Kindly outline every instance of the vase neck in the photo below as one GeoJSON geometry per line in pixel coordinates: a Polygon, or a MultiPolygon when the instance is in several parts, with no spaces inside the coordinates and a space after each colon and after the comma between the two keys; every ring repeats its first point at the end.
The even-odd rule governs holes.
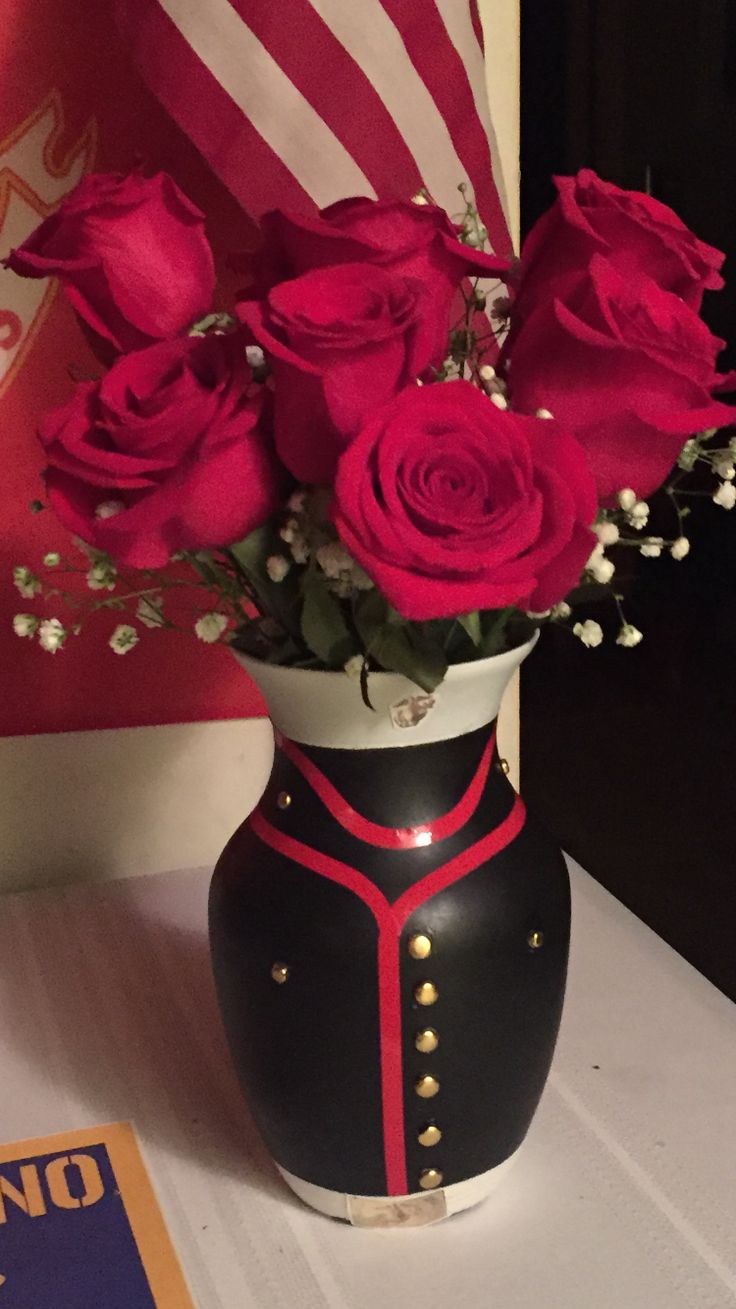
{"type": "Polygon", "coordinates": [[[492,785],[495,721],[472,732],[442,742],[391,749],[334,749],[295,744],[284,738],[277,739],[277,771],[279,754],[288,768],[295,767],[337,819],[351,825],[350,811],[367,822],[390,828],[412,828],[448,818],[455,812],[460,817],[465,796],[469,806],[474,796],[492,785]]]}

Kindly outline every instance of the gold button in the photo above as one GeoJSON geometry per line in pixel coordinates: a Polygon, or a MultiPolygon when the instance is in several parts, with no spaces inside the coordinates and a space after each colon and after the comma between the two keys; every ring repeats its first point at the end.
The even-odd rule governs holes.
{"type": "Polygon", "coordinates": [[[433,1076],[429,1074],[423,1074],[416,1079],[414,1085],[415,1092],[419,1097],[428,1099],[434,1097],[438,1092],[440,1088],[439,1081],[433,1076]]]}
{"type": "Polygon", "coordinates": [[[429,1147],[438,1144],[442,1137],[442,1132],[440,1128],[434,1124],[427,1124],[418,1134],[418,1141],[422,1146],[429,1147]]]}
{"type": "Polygon", "coordinates": [[[437,1169],[431,1168],[427,1168],[422,1170],[419,1177],[419,1185],[421,1189],[428,1190],[434,1189],[440,1186],[443,1180],[443,1173],[437,1169]]]}
{"type": "Polygon", "coordinates": [[[538,930],[534,930],[527,936],[527,942],[531,949],[536,950],[542,946],[544,941],[544,934],[538,930]]]}
{"type": "Polygon", "coordinates": [[[435,1051],[439,1043],[438,1033],[432,1028],[426,1028],[416,1031],[414,1043],[416,1049],[422,1053],[431,1053],[435,1051]]]}
{"type": "Polygon", "coordinates": [[[429,957],[432,951],[432,940],[426,933],[416,933],[409,938],[408,945],[408,950],[411,957],[417,960],[423,960],[429,957]]]}
{"type": "Polygon", "coordinates": [[[417,984],[414,989],[413,993],[416,1001],[423,1006],[429,1006],[434,1004],[438,998],[438,990],[435,984],[430,981],[425,981],[417,984]]]}
{"type": "Polygon", "coordinates": [[[289,966],[281,962],[276,962],[272,965],[271,972],[271,976],[274,981],[279,984],[284,984],[288,980],[290,972],[289,966]]]}
{"type": "Polygon", "coordinates": [[[508,775],[510,771],[510,766],[508,762],[505,758],[499,758],[498,763],[498,768],[501,773],[505,775],[508,775]]]}
{"type": "Polygon", "coordinates": [[[280,791],[277,797],[277,805],[279,809],[284,810],[290,806],[292,802],[292,797],[287,791],[280,791]]]}

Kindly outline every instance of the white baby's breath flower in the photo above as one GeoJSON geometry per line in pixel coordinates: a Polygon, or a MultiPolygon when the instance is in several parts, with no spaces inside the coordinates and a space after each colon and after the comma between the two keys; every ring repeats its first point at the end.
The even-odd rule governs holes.
{"type": "Polygon", "coordinates": [[[605,547],[613,545],[619,541],[620,535],[619,527],[614,522],[608,521],[603,521],[595,525],[594,530],[598,538],[599,543],[605,547]]]}
{"type": "Polygon", "coordinates": [[[22,613],[24,614],[16,614],[13,619],[13,630],[18,637],[32,638],[39,626],[39,619],[34,615],[22,613]]]}
{"type": "Polygon", "coordinates": [[[630,526],[635,530],[640,531],[646,526],[649,516],[649,506],[647,502],[643,501],[636,501],[634,505],[627,515],[627,520],[630,526]]]}
{"type": "Polygon", "coordinates": [[[99,559],[93,563],[86,576],[86,582],[89,589],[114,591],[117,581],[117,570],[110,560],[104,559],[99,559]]]}
{"type": "Polygon", "coordinates": [[[490,397],[491,402],[500,410],[504,410],[508,409],[508,402],[503,394],[499,392],[494,392],[490,397]]]}
{"type": "Polygon", "coordinates": [[[116,516],[125,509],[125,505],[123,501],[111,499],[106,501],[100,502],[95,509],[95,516],[99,519],[107,519],[116,516]]]}
{"type": "Polygon", "coordinates": [[[67,632],[58,618],[42,620],[38,629],[39,643],[46,652],[54,653],[63,646],[67,636],[67,632]]]}
{"type": "Polygon", "coordinates": [[[114,630],[110,638],[108,643],[111,649],[118,655],[123,655],[135,647],[139,641],[139,636],[135,628],[128,624],[119,624],[114,630]]]}
{"type": "Polygon", "coordinates": [[[357,654],[348,659],[344,666],[344,670],[348,677],[356,680],[360,678],[361,673],[364,661],[364,656],[357,654]]]}
{"type": "Polygon", "coordinates": [[[619,491],[617,498],[620,508],[627,512],[633,509],[637,501],[637,497],[633,489],[629,488],[625,488],[619,491]]]}
{"type": "Polygon", "coordinates": [[[736,487],[731,481],[722,481],[712,497],[715,504],[728,510],[732,509],[736,503],[736,487]]]}
{"type": "Polygon", "coordinates": [[[343,573],[349,573],[353,566],[353,559],[341,541],[333,541],[318,547],[316,554],[317,562],[328,578],[337,579],[343,573]]]}
{"type": "Polygon", "coordinates": [[[562,601],[553,606],[551,613],[552,619],[563,621],[569,619],[572,613],[572,608],[567,602],[562,601]]]}
{"type": "Polygon", "coordinates": [[[681,536],[675,540],[670,549],[671,556],[676,560],[681,560],[687,556],[690,550],[690,542],[688,538],[681,536]]]}
{"type": "Polygon", "coordinates": [[[661,556],[664,543],[663,537],[651,537],[642,543],[639,549],[639,553],[643,556],[649,558],[657,558],[661,556]]]}
{"type": "Polygon", "coordinates": [[[424,195],[421,191],[412,197],[412,203],[413,203],[419,206],[423,206],[428,205],[429,201],[426,195],[424,195]]]}
{"type": "Polygon", "coordinates": [[[139,597],[136,614],[137,620],[147,628],[154,629],[163,625],[164,619],[162,611],[163,603],[163,594],[159,594],[149,597],[139,597]]]}
{"type": "Polygon", "coordinates": [[[296,533],[290,545],[290,551],[295,562],[301,565],[306,564],[310,555],[310,548],[305,535],[301,533],[296,533]]]}
{"type": "Polygon", "coordinates": [[[53,568],[58,566],[61,561],[61,557],[58,552],[52,551],[44,555],[43,560],[44,567],[53,568]]]}
{"type": "Polygon", "coordinates": [[[736,470],[733,459],[730,455],[726,455],[717,460],[713,465],[713,469],[717,476],[728,481],[733,480],[736,476],[736,470]]]}
{"type": "Polygon", "coordinates": [[[489,364],[484,364],[479,370],[480,379],[485,382],[492,382],[496,377],[496,371],[493,366],[489,364]]]}
{"type": "Polygon", "coordinates": [[[272,555],[267,558],[266,563],[266,571],[271,581],[275,583],[279,583],[283,581],[290,569],[291,565],[289,560],[284,555],[272,555]]]}
{"type": "Polygon", "coordinates": [[[603,632],[601,626],[593,620],[588,619],[583,622],[576,623],[573,628],[573,632],[586,647],[593,648],[599,646],[603,640],[603,632]]]}
{"type": "Polygon", "coordinates": [[[535,411],[535,416],[538,418],[548,420],[553,418],[553,414],[548,409],[544,408],[540,408],[535,411]]]}
{"type": "Polygon", "coordinates": [[[292,543],[296,534],[299,532],[299,524],[298,520],[294,518],[290,518],[279,531],[279,535],[282,540],[288,544],[292,543]]]}
{"type": "Polygon", "coordinates": [[[375,584],[362,567],[354,560],[341,541],[333,541],[319,547],[316,553],[317,562],[329,580],[329,589],[342,598],[348,598],[354,590],[369,590],[375,584]]]}
{"type": "Polygon", "coordinates": [[[40,581],[32,571],[25,566],[16,566],[13,570],[13,578],[14,584],[23,599],[33,599],[35,595],[41,591],[42,585],[40,581]]]}
{"type": "Polygon", "coordinates": [[[685,443],[678,459],[678,467],[686,471],[691,471],[697,462],[699,454],[699,443],[695,438],[691,438],[685,443]]]}
{"type": "Polygon", "coordinates": [[[630,623],[624,623],[620,629],[616,639],[616,644],[628,648],[632,648],[638,645],[643,639],[643,633],[630,623]]]}
{"type": "Polygon", "coordinates": [[[251,369],[258,369],[263,367],[265,360],[264,352],[261,347],[252,344],[245,347],[246,360],[251,369]]]}
{"type": "Polygon", "coordinates": [[[213,643],[218,641],[228,624],[228,619],[223,613],[211,612],[201,616],[196,622],[194,626],[195,633],[199,639],[206,643],[213,643]]]}
{"type": "Polygon", "coordinates": [[[599,542],[595,547],[585,567],[585,571],[591,575],[597,583],[604,584],[610,582],[615,572],[615,566],[612,561],[605,557],[603,546],[599,542]]]}

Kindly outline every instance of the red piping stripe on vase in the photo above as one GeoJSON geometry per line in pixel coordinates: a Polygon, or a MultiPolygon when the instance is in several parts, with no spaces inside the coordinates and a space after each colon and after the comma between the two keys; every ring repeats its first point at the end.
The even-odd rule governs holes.
{"type": "Polygon", "coordinates": [[[379,929],[378,946],[379,1009],[384,1160],[388,1195],[395,1196],[408,1195],[404,1120],[400,968],[400,936],[406,921],[420,905],[497,854],[513,841],[524,826],[526,810],[518,795],[509,814],[494,830],[404,891],[393,903],[359,870],[310,847],[274,827],[258,808],[250,817],[249,826],[263,842],[292,861],[349,889],[371,909],[379,929]]]}
{"type": "Polygon", "coordinates": [[[350,805],[313,761],[306,756],[292,740],[279,736],[276,743],[299,771],[337,822],[354,836],[372,845],[387,849],[408,849],[429,845],[455,834],[469,820],[476,808],[487,781],[496,738],[494,729],[485,747],[474,776],[464,794],[452,809],[431,823],[409,828],[393,828],[377,824],[365,818],[350,805]]]}

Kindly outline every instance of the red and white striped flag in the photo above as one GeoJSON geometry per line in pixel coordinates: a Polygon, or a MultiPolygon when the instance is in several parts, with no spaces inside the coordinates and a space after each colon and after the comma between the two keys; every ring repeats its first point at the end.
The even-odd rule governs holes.
{"type": "Polygon", "coordinates": [[[451,214],[459,209],[458,182],[469,180],[494,251],[511,254],[507,216],[498,181],[502,175],[487,100],[481,30],[475,0],[259,0],[115,0],[119,26],[147,82],[243,208],[254,219],[273,206],[304,213],[350,195],[406,199],[423,187],[451,214]]]}

